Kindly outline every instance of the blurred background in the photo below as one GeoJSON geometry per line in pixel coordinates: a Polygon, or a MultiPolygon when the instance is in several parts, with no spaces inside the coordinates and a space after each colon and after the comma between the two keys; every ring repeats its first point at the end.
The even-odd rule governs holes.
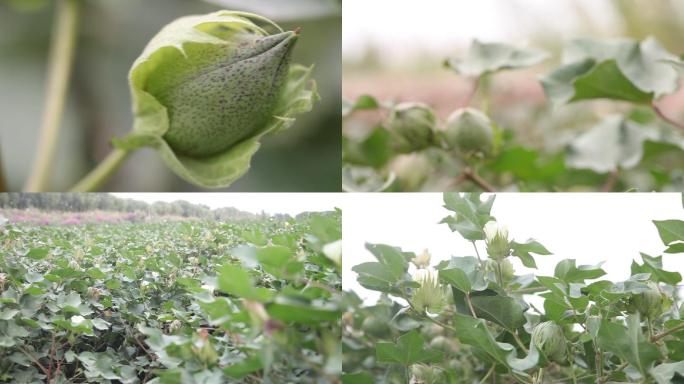
{"type": "MultiPolygon", "coordinates": [[[[130,129],[132,121],[127,75],[131,65],[147,43],[164,25],[181,16],[207,13],[222,9],[252,11],[273,19],[285,29],[302,28],[302,37],[296,47],[293,62],[309,65],[315,64],[314,75],[322,99],[311,112],[300,116],[290,129],[262,140],[262,147],[253,158],[250,172],[230,186],[229,191],[340,191],[340,140],[341,0],[115,0],[84,0],[77,50],[53,178],[53,190],[65,190],[79,180],[109,152],[111,138],[124,136],[130,129]]],[[[43,105],[46,63],[53,15],[53,0],[0,0],[0,140],[0,152],[9,190],[20,190],[28,176],[34,156],[43,105]]],[[[175,176],[152,149],[137,150],[102,189],[108,191],[194,191],[199,189],[175,176]]]]}
{"type": "MultiPolygon", "coordinates": [[[[550,108],[539,81],[540,77],[559,65],[564,44],[575,37],[608,38],[623,37],[640,39],[653,36],[669,51],[677,55],[684,55],[684,0],[480,0],[476,1],[410,0],[345,0],[343,12],[343,99],[353,101],[365,93],[383,101],[397,102],[412,101],[424,102],[435,108],[442,121],[454,110],[466,105],[472,90],[471,81],[443,67],[444,60],[451,57],[464,58],[473,39],[489,42],[505,42],[516,46],[540,48],[553,54],[547,61],[528,69],[502,72],[489,78],[486,85],[481,87],[472,105],[487,110],[493,119],[522,146],[551,155],[561,152],[572,139],[593,127],[604,117],[613,114],[651,113],[635,109],[632,104],[610,101],[595,101],[575,103],[554,110],[550,108]]],[[[628,185],[645,190],[680,190],[683,171],[669,173],[667,182],[659,186],[649,173],[653,163],[644,162],[648,166],[629,175],[628,185]]],[[[377,111],[360,112],[344,121],[343,136],[352,140],[362,140],[381,118],[377,111]]],[[[684,89],[657,102],[676,121],[684,121],[684,89]]],[[[598,182],[605,176],[584,173],[587,185],[598,182]]],[[[559,188],[583,190],[578,178],[559,188]]],[[[684,162],[680,152],[675,152],[675,162],[670,158],[664,163],[670,166],[684,162]]],[[[422,191],[443,190],[428,181],[422,191]]],[[[392,169],[402,169],[402,165],[389,164],[392,169]]]]}

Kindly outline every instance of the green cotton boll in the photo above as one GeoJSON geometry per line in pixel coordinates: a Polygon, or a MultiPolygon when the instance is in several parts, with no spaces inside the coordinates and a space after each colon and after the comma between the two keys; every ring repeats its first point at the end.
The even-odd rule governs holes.
{"type": "Polygon", "coordinates": [[[252,157],[259,148],[261,137],[291,127],[297,114],[310,111],[319,98],[315,83],[310,77],[313,69],[290,63],[293,50],[299,37],[299,31],[284,31],[276,24],[262,16],[236,11],[220,11],[209,14],[183,17],[168,24],[150,40],[143,52],[133,64],[129,76],[133,104],[134,122],[133,131],[125,137],[114,141],[115,147],[128,151],[147,146],[156,149],[169,168],[188,182],[204,187],[216,188],[228,186],[248,171],[252,157]]]}
{"type": "Polygon", "coordinates": [[[487,157],[492,153],[494,145],[494,129],[491,121],[484,113],[472,108],[464,108],[454,112],[448,117],[446,126],[442,134],[443,139],[448,149],[456,150],[462,155],[466,157],[487,157]]]}
{"type": "Polygon", "coordinates": [[[664,296],[656,283],[649,282],[647,291],[632,296],[630,300],[630,307],[633,312],[638,312],[641,316],[652,320],[662,314],[664,309],[664,296]]]}
{"type": "Polygon", "coordinates": [[[172,149],[181,154],[196,157],[207,157],[221,152],[258,131],[272,116],[279,96],[283,89],[289,68],[290,57],[297,38],[295,32],[286,32],[265,37],[252,34],[241,35],[236,47],[232,49],[228,43],[225,47],[213,46],[209,53],[213,58],[208,63],[205,57],[206,46],[187,50],[188,60],[196,59],[198,64],[193,72],[182,72],[180,76],[173,74],[163,82],[165,86],[151,93],[167,108],[169,119],[169,128],[164,137],[172,149]],[[221,55],[228,51],[230,55],[221,55]]]}
{"type": "Polygon", "coordinates": [[[427,105],[420,103],[402,103],[394,106],[386,123],[386,127],[390,133],[390,144],[393,150],[399,153],[409,153],[423,150],[431,146],[434,141],[434,133],[436,126],[436,118],[432,109],[427,105]]]}
{"type": "Polygon", "coordinates": [[[385,338],[391,335],[391,330],[388,323],[371,315],[370,317],[365,318],[361,326],[364,333],[370,336],[377,338],[385,338]]]}
{"type": "Polygon", "coordinates": [[[533,329],[532,336],[532,343],[550,360],[559,363],[565,362],[567,349],[565,336],[561,327],[551,321],[547,321],[539,324],[533,329]]]}

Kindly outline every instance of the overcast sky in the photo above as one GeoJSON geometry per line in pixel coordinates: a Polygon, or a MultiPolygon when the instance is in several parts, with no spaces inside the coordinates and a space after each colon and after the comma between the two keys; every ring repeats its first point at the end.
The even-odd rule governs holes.
{"type": "Polygon", "coordinates": [[[307,211],[327,211],[336,208],[335,194],[297,193],[112,193],[117,197],[134,199],[152,203],[157,201],[172,202],[178,200],[184,200],[191,203],[207,205],[211,208],[234,207],[243,211],[254,213],[260,213],[264,211],[270,214],[280,213],[294,215],[307,211]]]}
{"type": "MultiPolygon", "coordinates": [[[[504,193],[497,196],[492,212],[499,222],[508,226],[511,238],[521,242],[533,237],[555,254],[550,256],[535,256],[539,269],[538,274],[552,276],[556,263],[563,259],[574,258],[578,264],[596,264],[605,260],[603,268],[608,274],[605,278],[615,281],[626,280],[630,275],[630,263],[635,258],[641,263],[639,251],[657,257],[665,248],[651,220],[684,219],[681,194],[650,194],[623,193],[615,194],[584,194],[504,193]]],[[[374,300],[378,295],[359,286],[356,281],[357,274],[350,270],[356,264],[376,260],[364,247],[365,242],[382,243],[401,247],[406,251],[421,252],[425,247],[431,251],[433,265],[452,256],[474,256],[472,245],[439,221],[451,212],[443,208],[442,194],[413,193],[409,194],[356,194],[348,196],[343,207],[343,289],[356,291],[363,298],[374,300]]],[[[684,273],[684,257],[680,255],[665,255],[664,263],[667,269],[684,273]]],[[[515,257],[513,261],[518,274],[528,273],[515,257]]],[[[480,243],[480,253],[485,254],[484,245],[480,243]]]]}
{"type": "Polygon", "coordinates": [[[501,41],[524,45],[533,33],[540,30],[550,33],[557,32],[560,39],[576,37],[582,21],[577,18],[577,9],[581,9],[602,32],[610,32],[621,25],[610,0],[450,0],[344,0],[343,13],[343,57],[348,58],[358,57],[368,45],[381,49],[384,59],[402,61],[416,54],[416,50],[443,55],[469,43],[474,38],[489,41],[501,41]]]}

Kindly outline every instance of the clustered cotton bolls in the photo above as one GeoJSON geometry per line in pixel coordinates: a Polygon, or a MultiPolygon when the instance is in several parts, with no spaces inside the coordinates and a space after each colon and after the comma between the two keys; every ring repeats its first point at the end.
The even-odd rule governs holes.
{"type": "Polygon", "coordinates": [[[487,252],[490,258],[497,260],[503,260],[511,254],[511,244],[508,238],[508,228],[505,226],[500,226],[496,221],[489,221],[484,227],[486,239],[487,252]]]}

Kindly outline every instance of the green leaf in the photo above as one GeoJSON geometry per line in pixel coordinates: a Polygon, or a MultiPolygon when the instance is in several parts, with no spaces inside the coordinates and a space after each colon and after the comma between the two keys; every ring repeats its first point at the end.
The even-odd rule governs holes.
{"type": "Polygon", "coordinates": [[[626,361],[636,369],[645,377],[654,362],[660,358],[660,353],[655,345],[646,341],[641,329],[641,322],[638,314],[628,316],[626,319],[627,326],[605,320],[602,323],[598,333],[598,344],[605,350],[613,353],[626,361]]]}
{"type": "MultiPolygon", "coordinates": [[[[503,296],[492,290],[478,291],[470,293],[470,299],[476,316],[496,323],[509,330],[514,330],[524,325],[525,321],[524,312],[526,308],[514,298],[503,296]]],[[[457,312],[466,316],[472,316],[465,294],[453,287],[452,293],[457,312]]]]}
{"type": "Polygon", "coordinates": [[[381,264],[387,267],[392,274],[394,278],[398,279],[405,275],[408,269],[408,261],[413,258],[414,254],[407,252],[403,252],[400,248],[382,244],[376,244],[366,243],[365,248],[370,251],[381,264]]]}
{"type": "Polygon", "coordinates": [[[554,105],[583,100],[603,98],[627,101],[640,104],[649,104],[656,98],[675,92],[679,86],[679,76],[671,62],[681,63],[678,58],[665,50],[655,39],[649,38],[642,42],[626,39],[605,40],[579,39],[572,41],[566,46],[562,66],[549,74],[542,79],[542,85],[554,105]]]}
{"type": "Polygon", "coordinates": [[[503,70],[524,68],[535,65],[546,59],[549,55],[546,53],[538,50],[526,48],[518,48],[510,45],[499,43],[483,43],[478,40],[474,40],[471,45],[467,56],[463,59],[451,58],[446,60],[445,65],[459,74],[470,77],[478,77],[503,70]]]}
{"type": "Polygon", "coordinates": [[[358,372],[356,373],[347,373],[342,376],[342,384],[373,384],[374,382],[373,377],[370,373],[366,372],[358,372]]]}
{"type": "Polygon", "coordinates": [[[533,239],[529,239],[526,243],[520,243],[513,241],[511,244],[512,251],[512,255],[518,257],[521,261],[525,267],[532,268],[537,268],[536,263],[531,253],[542,255],[551,255],[551,252],[546,249],[543,245],[533,239]]]}
{"type": "Polygon", "coordinates": [[[262,365],[261,361],[259,357],[255,355],[256,356],[248,356],[243,360],[232,364],[224,368],[223,371],[226,375],[234,379],[240,379],[246,376],[251,373],[262,369],[262,365]]]}
{"type": "Polygon", "coordinates": [[[578,282],[583,282],[587,279],[595,279],[605,275],[606,273],[601,267],[602,263],[594,266],[588,265],[581,265],[577,268],[575,259],[565,259],[558,263],[555,269],[554,276],[559,279],[567,283],[578,282]]]}
{"type": "Polygon", "coordinates": [[[624,169],[630,169],[636,167],[642,160],[644,153],[644,144],[647,140],[660,141],[660,134],[653,128],[640,125],[621,116],[607,116],[597,126],[579,136],[570,143],[566,157],[566,162],[569,167],[583,169],[590,169],[596,172],[603,173],[611,172],[619,168],[624,169]]]}
{"type": "Polygon", "coordinates": [[[256,249],[256,257],[259,262],[265,271],[279,278],[294,278],[304,267],[303,263],[296,260],[289,248],[282,246],[271,246],[256,249]]]}
{"type": "Polygon", "coordinates": [[[361,95],[353,102],[346,99],[343,100],[342,116],[345,117],[354,112],[360,110],[372,110],[380,108],[380,104],[374,96],[366,95],[361,95]]]}
{"type": "Polygon", "coordinates": [[[342,313],[337,307],[316,305],[316,303],[308,300],[303,300],[299,298],[295,298],[279,296],[275,300],[275,302],[267,305],[266,310],[271,317],[287,322],[295,322],[314,325],[323,322],[333,322],[339,319],[342,313]]]}
{"type": "Polygon", "coordinates": [[[650,369],[651,374],[658,384],[667,384],[674,383],[673,379],[677,373],[680,376],[684,377],[684,361],[681,361],[673,363],[664,363],[650,369]]]}
{"type": "Polygon", "coordinates": [[[523,371],[532,368],[538,364],[539,354],[536,348],[532,347],[528,356],[523,359],[516,358],[516,351],[512,344],[497,342],[486,324],[484,320],[471,317],[455,313],[453,325],[455,329],[455,334],[462,343],[470,345],[484,351],[494,361],[518,371],[523,371]]]}
{"type": "Polygon", "coordinates": [[[633,275],[641,273],[647,273],[651,274],[651,280],[659,282],[664,282],[671,285],[676,285],[683,280],[680,273],[667,271],[663,270],[662,261],[662,256],[657,257],[653,257],[641,252],[642,260],[644,261],[643,265],[639,265],[633,259],[631,267],[631,274],[633,275]]]}
{"type": "Polygon", "coordinates": [[[525,308],[514,298],[498,295],[494,296],[480,295],[470,297],[477,316],[494,322],[509,330],[514,330],[523,326],[526,322],[523,313],[525,308]]]}
{"type": "Polygon", "coordinates": [[[484,274],[480,267],[479,261],[475,257],[469,256],[467,257],[452,257],[447,266],[443,269],[439,270],[439,277],[442,281],[452,285],[463,292],[468,293],[474,290],[479,291],[486,289],[487,284],[484,278],[484,274]]]}
{"type": "Polygon", "coordinates": [[[390,192],[395,188],[396,176],[393,172],[386,175],[381,174],[372,167],[354,166],[348,164],[343,166],[342,173],[342,189],[346,192],[390,192]]]}
{"type": "Polygon", "coordinates": [[[440,223],[446,223],[453,232],[458,232],[466,239],[472,241],[485,239],[485,234],[483,228],[486,223],[493,219],[490,213],[495,199],[494,195],[490,196],[485,202],[480,201],[480,194],[464,194],[463,197],[458,193],[444,193],[443,197],[446,209],[455,212],[455,215],[444,218],[440,223]]]}
{"type": "Polygon", "coordinates": [[[273,291],[266,288],[254,287],[248,272],[239,267],[227,264],[219,268],[217,277],[218,289],[225,293],[231,294],[241,298],[263,302],[270,300],[273,296],[273,291]]]}
{"type": "Polygon", "coordinates": [[[654,220],[653,222],[655,225],[664,244],[666,245],[670,245],[676,242],[684,241],[684,221],[680,220],[666,220],[660,221],[654,220]]]}
{"type": "Polygon", "coordinates": [[[413,330],[397,338],[397,344],[386,342],[382,342],[376,343],[376,357],[378,362],[389,363],[397,363],[406,366],[419,363],[439,362],[442,358],[442,352],[435,350],[424,349],[424,340],[417,331],[413,330]]]}
{"type": "Polygon", "coordinates": [[[49,253],[49,249],[45,248],[32,248],[27,252],[26,257],[27,257],[34,260],[41,260],[45,258],[48,254],[49,253]]]}

